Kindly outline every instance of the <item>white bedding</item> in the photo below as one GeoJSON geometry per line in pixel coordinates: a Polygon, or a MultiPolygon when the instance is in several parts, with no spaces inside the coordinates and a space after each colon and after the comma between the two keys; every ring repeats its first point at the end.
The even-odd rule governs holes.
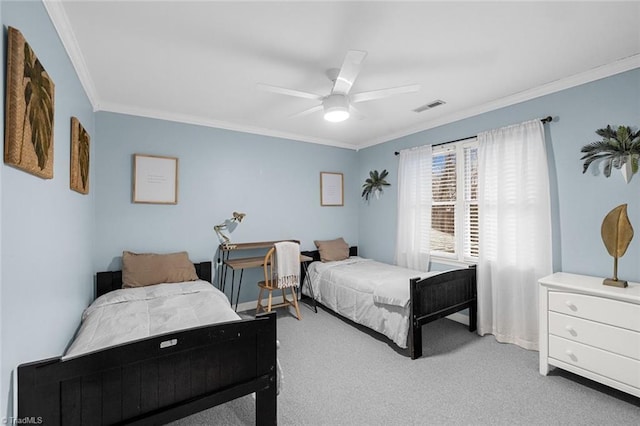
{"type": "Polygon", "coordinates": [[[190,282],[161,284],[143,287],[116,290],[100,296],[84,311],[80,328],[74,341],[62,359],[67,359],[93,351],[163,333],[210,324],[241,319],[231,307],[227,297],[208,282],[199,280],[190,282]]]}
{"type": "Polygon", "coordinates": [[[316,300],[343,316],[355,322],[366,326],[389,337],[399,347],[406,348],[409,328],[409,279],[418,277],[422,278],[435,275],[440,272],[423,272],[386,264],[356,256],[342,261],[328,262],[313,262],[308,268],[308,277],[302,292],[309,296],[308,286],[310,281],[316,300]]]}

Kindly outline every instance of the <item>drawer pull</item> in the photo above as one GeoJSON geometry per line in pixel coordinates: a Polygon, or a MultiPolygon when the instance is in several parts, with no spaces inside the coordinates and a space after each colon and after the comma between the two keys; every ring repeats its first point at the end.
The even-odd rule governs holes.
{"type": "Polygon", "coordinates": [[[575,305],[569,300],[568,299],[565,303],[567,307],[573,311],[576,311],[577,309],[576,305],[575,305]]]}
{"type": "Polygon", "coordinates": [[[577,361],[577,358],[575,354],[569,349],[567,349],[566,351],[565,349],[565,353],[573,362],[577,361]]]}
{"type": "Polygon", "coordinates": [[[566,325],[565,328],[567,332],[573,336],[577,336],[577,333],[575,329],[570,325],[566,325]]]}

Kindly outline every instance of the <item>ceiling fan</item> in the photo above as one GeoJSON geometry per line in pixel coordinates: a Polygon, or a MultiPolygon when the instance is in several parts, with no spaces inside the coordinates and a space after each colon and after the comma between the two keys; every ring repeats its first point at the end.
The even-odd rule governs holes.
{"type": "Polygon", "coordinates": [[[258,87],[263,90],[303,98],[321,101],[321,104],[295,114],[291,117],[300,117],[317,111],[324,110],[324,117],[326,121],[339,122],[348,119],[351,113],[358,113],[353,104],[384,98],[400,94],[415,92],[420,89],[420,85],[416,84],[350,94],[351,89],[360,71],[367,52],[355,50],[349,50],[340,69],[328,69],[327,75],[334,83],[331,92],[327,95],[323,95],[260,83],[258,87]]]}

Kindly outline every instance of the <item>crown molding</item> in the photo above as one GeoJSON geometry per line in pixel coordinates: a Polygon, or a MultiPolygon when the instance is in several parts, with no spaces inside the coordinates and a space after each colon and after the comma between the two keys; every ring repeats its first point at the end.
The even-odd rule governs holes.
{"type": "Polygon", "coordinates": [[[42,0],[44,6],[54,26],[75,70],[87,96],[94,110],[97,111],[98,97],[94,84],[74,33],[67,15],[64,9],[63,2],[59,0],[42,0]]]}
{"type": "Polygon", "coordinates": [[[590,70],[564,78],[527,90],[480,105],[442,117],[402,131],[376,139],[365,145],[360,145],[357,149],[363,149],[447,124],[451,123],[516,104],[598,80],[635,69],[640,68],[640,53],[590,70]]]}
{"type": "Polygon", "coordinates": [[[334,140],[315,138],[303,135],[278,131],[270,129],[227,122],[198,116],[168,112],[113,103],[102,103],[96,111],[110,112],[162,120],[221,129],[246,133],[310,143],[325,145],[354,150],[358,148],[352,144],[345,143],[334,140]]]}
{"type": "Polygon", "coordinates": [[[377,145],[420,132],[540,97],[604,78],[640,67],[640,54],[635,55],[530,89],[501,98],[461,111],[438,118],[404,130],[368,140],[366,144],[353,144],[332,140],[312,137],[269,129],[209,119],[209,118],[179,114],[118,104],[102,104],[67,16],[61,0],[42,0],[45,7],[76,72],[94,111],[102,111],[126,114],[196,125],[206,126],[247,133],[331,146],[354,150],[358,150],[377,145]]]}
{"type": "Polygon", "coordinates": [[[489,112],[591,82],[635,69],[640,67],[640,53],[575,75],[564,78],[474,107],[433,120],[397,133],[385,135],[379,138],[371,140],[367,144],[357,145],[331,140],[290,133],[220,121],[207,118],[147,109],[138,108],[116,104],[94,105],[95,111],[103,111],[133,115],[216,128],[305,142],[325,145],[354,150],[358,150],[388,142],[399,138],[489,112]]]}

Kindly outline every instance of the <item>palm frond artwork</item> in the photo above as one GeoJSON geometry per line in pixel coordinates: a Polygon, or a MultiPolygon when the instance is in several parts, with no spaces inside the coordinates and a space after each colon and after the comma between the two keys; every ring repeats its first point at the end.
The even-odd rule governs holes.
{"type": "Polygon", "coordinates": [[[376,169],[369,172],[369,178],[366,179],[363,185],[362,197],[367,201],[369,201],[370,197],[375,196],[377,199],[383,192],[383,187],[391,185],[384,179],[389,175],[386,169],[379,173],[376,169]]]}
{"type": "Polygon", "coordinates": [[[55,85],[31,48],[18,29],[8,27],[7,69],[7,106],[5,122],[6,131],[5,138],[4,161],[8,164],[43,178],[49,179],[53,178],[53,153],[54,97],[55,85]]]}
{"type": "Polygon", "coordinates": [[[83,194],[88,194],[89,190],[90,137],[88,133],[84,128],[76,117],[71,117],[71,155],[70,178],[70,188],[75,191],[79,192],[83,194]]]}
{"type": "Polygon", "coordinates": [[[629,182],[632,176],[638,172],[640,155],[640,130],[634,132],[629,126],[619,126],[615,129],[608,125],[607,127],[596,130],[596,134],[602,137],[602,139],[588,144],[582,147],[581,151],[584,155],[580,159],[584,160],[583,167],[584,174],[593,163],[604,162],[603,173],[605,177],[609,177],[613,168],[621,170],[626,181],[629,182]]]}

